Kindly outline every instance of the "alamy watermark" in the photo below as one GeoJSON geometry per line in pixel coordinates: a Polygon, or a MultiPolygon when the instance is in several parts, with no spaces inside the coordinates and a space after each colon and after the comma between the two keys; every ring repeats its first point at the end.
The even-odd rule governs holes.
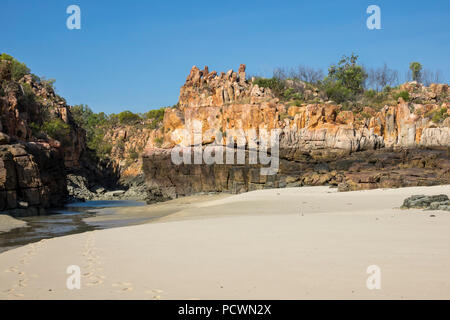
{"type": "Polygon", "coordinates": [[[367,279],[366,282],[366,286],[369,290],[373,290],[375,289],[380,290],[381,288],[381,270],[379,266],[375,265],[371,265],[366,269],[366,273],[370,275],[367,279]]]}
{"type": "Polygon", "coordinates": [[[204,146],[204,141],[202,132],[202,123],[195,119],[189,129],[182,129],[177,131],[175,135],[182,137],[182,141],[171,150],[171,159],[173,163],[177,165],[184,164],[246,164],[246,158],[248,165],[252,165],[260,164],[269,167],[260,167],[260,175],[273,175],[278,172],[279,164],[279,138],[281,130],[277,129],[270,130],[264,129],[259,129],[258,132],[254,128],[250,129],[227,129],[224,134],[219,128],[214,131],[214,142],[204,146]]]}
{"type": "Polygon", "coordinates": [[[375,5],[371,5],[367,8],[366,13],[368,14],[372,14],[367,18],[366,25],[369,30],[371,30],[377,29],[377,30],[381,29],[381,10],[379,6],[375,5]]]}
{"type": "Polygon", "coordinates": [[[70,275],[67,279],[66,281],[66,285],[67,289],[71,290],[76,289],[81,289],[81,270],[79,266],[75,265],[71,265],[67,267],[66,272],[66,273],[70,275]]]}
{"type": "Polygon", "coordinates": [[[77,5],[71,5],[67,7],[66,12],[66,13],[71,15],[66,19],[66,25],[69,30],[77,29],[81,29],[81,10],[79,6],[77,5]]]}

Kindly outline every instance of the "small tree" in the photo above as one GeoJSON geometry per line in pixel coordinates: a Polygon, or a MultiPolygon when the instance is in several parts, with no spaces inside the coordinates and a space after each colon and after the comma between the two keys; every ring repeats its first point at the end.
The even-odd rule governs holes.
{"type": "Polygon", "coordinates": [[[411,62],[409,67],[411,72],[413,82],[414,81],[418,81],[418,83],[421,79],[422,72],[421,74],[422,69],[422,65],[418,62],[411,62]]]}
{"type": "Polygon", "coordinates": [[[141,119],[139,115],[127,110],[118,114],[118,119],[121,124],[131,124],[135,123],[141,119]]]}
{"type": "Polygon", "coordinates": [[[349,57],[343,56],[337,65],[333,65],[329,67],[327,80],[335,82],[339,82],[342,86],[348,89],[355,94],[362,93],[364,90],[364,84],[367,74],[362,66],[358,65],[357,62],[358,56],[353,54],[349,57]]]}
{"type": "Polygon", "coordinates": [[[279,78],[275,77],[269,79],[265,78],[256,78],[254,82],[255,85],[256,83],[259,87],[270,88],[275,95],[280,96],[283,92],[285,88],[285,86],[284,81],[279,78]]]}
{"type": "Polygon", "coordinates": [[[364,85],[367,75],[363,67],[357,64],[358,56],[353,54],[349,57],[343,56],[337,65],[330,66],[328,70],[328,75],[324,80],[324,89],[329,99],[331,99],[338,103],[341,103],[354,98],[359,94],[361,94],[364,90],[364,85]]]}
{"type": "Polygon", "coordinates": [[[44,122],[40,129],[40,130],[48,135],[64,144],[69,144],[70,142],[70,126],[64,122],[59,118],[54,118],[49,121],[45,122],[44,122]]]}

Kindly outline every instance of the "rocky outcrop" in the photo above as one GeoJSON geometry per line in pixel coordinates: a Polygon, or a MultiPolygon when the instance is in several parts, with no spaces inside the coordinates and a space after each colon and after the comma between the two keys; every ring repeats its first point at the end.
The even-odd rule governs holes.
{"type": "Polygon", "coordinates": [[[450,145],[449,122],[435,123],[429,115],[438,109],[450,113],[447,102],[437,104],[436,96],[448,93],[448,85],[434,85],[427,87],[411,84],[403,89],[424,97],[424,104],[409,103],[400,98],[397,105],[386,105],[378,111],[368,107],[361,113],[353,112],[333,103],[291,105],[276,98],[270,89],[261,87],[245,78],[245,65],[241,65],[238,72],[230,71],[224,73],[210,72],[206,66],[202,71],[194,66],[180,91],[179,107],[167,109],[164,116],[162,135],[162,142],[158,146],[150,142],[146,146],[143,165],[149,192],[149,201],[156,201],[199,192],[226,191],[236,193],[263,188],[305,185],[337,185],[341,191],[385,187],[393,187],[450,183],[448,152],[450,145]],[[246,164],[175,164],[170,157],[171,148],[198,146],[203,150],[212,145],[227,146],[237,152],[236,145],[243,141],[247,159],[246,164]],[[261,165],[248,164],[248,156],[256,137],[272,130],[279,131],[279,171],[274,175],[260,175],[261,165]],[[201,142],[195,141],[195,134],[201,135],[201,142]]]}
{"type": "Polygon", "coordinates": [[[51,85],[30,74],[26,74],[19,80],[12,78],[10,61],[0,60],[0,211],[16,215],[30,215],[42,213],[46,208],[58,206],[62,206],[66,201],[68,193],[66,187],[66,170],[80,167],[83,154],[86,148],[85,143],[85,133],[73,120],[68,107],[64,99],[56,95],[51,85]],[[61,141],[42,133],[40,129],[50,119],[56,120],[56,124],[65,129],[61,141]]]}
{"type": "Polygon", "coordinates": [[[64,159],[65,166],[68,168],[79,167],[81,158],[86,148],[85,139],[85,132],[76,124],[64,99],[56,95],[52,87],[34,80],[32,76],[28,74],[17,82],[7,77],[4,80],[6,92],[4,97],[0,97],[0,131],[7,134],[12,138],[22,141],[31,142],[40,142],[49,143],[60,151],[64,159]],[[63,143],[48,136],[40,136],[35,132],[33,132],[33,126],[42,124],[45,120],[44,118],[50,116],[59,119],[68,126],[69,130],[68,135],[63,143]]]}
{"type": "MultiPolygon", "coordinates": [[[[449,128],[446,124],[437,125],[425,116],[431,111],[443,108],[450,114],[447,102],[440,105],[431,103],[427,105],[408,103],[400,98],[398,105],[383,107],[379,112],[366,107],[363,118],[351,111],[343,110],[341,106],[330,103],[322,104],[304,104],[300,106],[291,106],[279,101],[268,88],[262,88],[245,79],[245,66],[241,65],[238,73],[231,70],[226,73],[209,72],[207,67],[203,70],[193,67],[185,83],[180,91],[179,108],[167,109],[164,119],[164,141],[161,148],[170,148],[182,142],[186,130],[190,130],[194,120],[201,122],[203,143],[207,144],[215,141],[215,135],[219,129],[224,132],[228,129],[239,130],[258,129],[280,129],[284,132],[281,137],[281,146],[307,152],[322,149],[329,150],[331,154],[336,151],[345,151],[352,152],[384,147],[407,147],[416,146],[437,147],[450,145],[449,128]]],[[[445,85],[439,86],[430,86],[430,92],[438,91],[447,93],[449,87],[445,85]]]]}
{"type": "Polygon", "coordinates": [[[45,208],[60,206],[66,200],[67,194],[65,176],[65,169],[62,157],[56,149],[47,144],[41,144],[30,142],[22,142],[18,143],[0,145],[0,211],[6,210],[10,214],[20,216],[37,214],[42,213],[45,208]]]}
{"type": "Polygon", "coordinates": [[[154,149],[148,152],[144,162],[144,166],[149,194],[148,202],[162,201],[182,196],[205,192],[221,192],[238,193],[269,188],[311,186],[328,185],[338,187],[339,191],[349,191],[380,188],[384,188],[437,185],[450,183],[450,158],[447,150],[411,149],[404,149],[382,148],[382,149],[363,151],[326,159],[322,158],[314,158],[306,153],[292,161],[284,158],[280,159],[278,172],[273,175],[261,175],[261,165],[248,164],[248,152],[245,164],[215,164],[209,165],[183,164],[175,165],[171,160],[170,150],[154,149]]]}
{"type": "Polygon", "coordinates": [[[444,194],[440,195],[429,196],[421,195],[414,195],[404,200],[404,202],[401,208],[406,209],[413,208],[417,208],[429,210],[439,210],[450,211],[450,201],[448,196],[444,194]]]}
{"type": "Polygon", "coordinates": [[[128,177],[129,180],[119,183],[111,183],[114,179],[109,179],[105,177],[102,179],[100,175],[93,178],[89,178],[84,174],[79,174],[71,173],[67,175],[67,189],[72,201],[79,202],[77,201],[94,200],[146,200],[147,190],[144,179],[143,174],[138,175],[136,176],[128,177]],[[105,183],[105,181],[110,181],[110,183],[105,183]]]}

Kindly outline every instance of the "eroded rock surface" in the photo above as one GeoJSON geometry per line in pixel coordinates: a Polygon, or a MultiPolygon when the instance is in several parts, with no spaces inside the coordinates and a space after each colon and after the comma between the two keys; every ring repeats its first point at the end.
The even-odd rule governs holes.
{"type": "Polygon", "coordinates": [[[448,103],[437,104],[436,96],[448,93],[448,85],[434,85],[427,87],[413,83],[405,84],[403,89],[424,98],[424,104],[409,103],[400,98],[396,105],[386,105],[378,111],[365,107],[363,115],[347,110],[331,102],[315,104],[289,105],[276,98],[268,88],[263,88],[245,78],[245,65],[241,65],[238,72],[230,71],[224,73],[210,72],[206,66],[202,71],[194,66],[180,91],[179,107],[166,109],[162,131],[163,139],[158,146],[149,139],[145,150],[143,167],[149,192],[149,201],[157,201],[200,192],[219,192],[224,191],[236,193],[265,188],[306,185],[335,185],[342,191],[376,188],[444,184],[450,183],[450,164],[449,160],[450,130],[448,120],[438,124],[432,121],[428,115],[435,110],[443,110],[450,114],[448,103]],[[170,150],[176,146],[192,147],[196,142],[188,138],[190,133],[200,132],[202,148],[212,144],[231,146],[239,141],[245,141],[245,148],[250,149],[250,142],[264,130],[279,130],[280,168],[276,175],[268,176],[260,175],[260,165],[214,164],[174,164],[170,157],[170,150]]]}
{"type": "Polygon", "coordinates": [[[22,143],[7,145],[0,145],[0,211],[6,210],[8,213],[19,216],[42,213],[45,208],[60,206],[66,201],[67,193],[65,177],[65,169],[63,159],[57,150],[53,148],[35,143],[22,143]]]}

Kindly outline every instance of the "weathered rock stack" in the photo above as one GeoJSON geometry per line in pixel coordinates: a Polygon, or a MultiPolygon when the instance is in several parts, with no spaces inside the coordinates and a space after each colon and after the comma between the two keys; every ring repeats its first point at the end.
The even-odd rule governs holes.
{"type": "MultiPolygon", "coordinates": [[[[226,191],[235,193],[264,188],[328,184],[338,186],[342,191],[383,187],[394,187],[450,183],[450,162],[449,158],[450,136],[449,120],[438,126],[425,116],[431,109],[444,108],[450,113],[447,104],[438,105],[432,101],[436,94],[448,91],[448,85],[433,85],[429,87],[421,87],[431,100],[426,105],[407,103],[400,98],[396,106],[386,106],[377,112],[370,108],[365,108],[365,118],[332,103],[291,106],[282,102],[273,95],[270,89],[262,88],[245,78],[245,65],[241,65],[238,72],[229,71],[225,73],[210,72],[206,66],[203,71],[194,66],[180,91],[179,107],[166,109],[162,132],[163,140],[159,147],[149,139],[144,155],[143,167],[149,192],[149,201],[168,199],[200,192],[226,191]],[[199,143],[193,140],[186,140],[187,134],[197,131],[201,134],[201,150],[213,144],[231,146],[240,141],[245,141],[247,159],[253,137],[265,131],[279,130],[279,169],[276,175],[260,175],[260,164],[204,164],[175,164],[171,159],[171,149],[176,146],[193,146],[199,143]]],[[[415,84],[407,84],[414,88],[415,84]]]]}

